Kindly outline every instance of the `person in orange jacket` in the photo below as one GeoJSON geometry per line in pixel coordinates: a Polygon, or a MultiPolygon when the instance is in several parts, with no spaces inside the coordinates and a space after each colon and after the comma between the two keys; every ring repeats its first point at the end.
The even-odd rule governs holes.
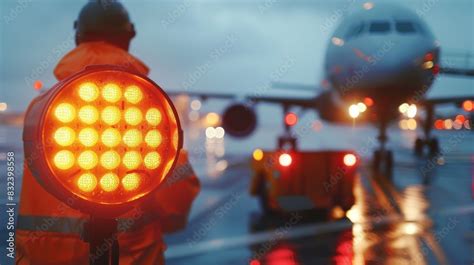
{"type": "MultiPolygon", "coordinates": [[[[87,243],[82,240],[84,233],[84,224],[88,220],[88,216],[70,207],[69,202],[61,202],[45,190],[34,178],[25,162],[16,239],[16,264],[23,265],[43,264],[54,265],[65,264],[80,265],[89,264],[89,248],[87,243]]],[[[120,247],[120,265],[164,264],[164,256],[165,246],[161,235],[182,229],[186,224],[191,205],[200,190],[200,184],[187,158],[187,154],[184,150],[180,153],[177,165],[172,174],[159,190],[141,205],[120,217],[118,224],[118,240],[120,247]]],[[[54,73],[58,80],[62,80],[90,65],[101,64],[118,65],[148,75],[149,69],[143,62],[128,53],[130,42],[135,35],[135,30],[124,7],[118,1],[105,1],[89,2],[83,7],[75,24],[77,47],[64,56],[56,66],[54,73]]]]}

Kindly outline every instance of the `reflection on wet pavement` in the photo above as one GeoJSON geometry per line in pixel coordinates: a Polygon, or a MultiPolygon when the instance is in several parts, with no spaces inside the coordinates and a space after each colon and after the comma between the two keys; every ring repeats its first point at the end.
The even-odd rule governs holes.
{"type": "Polygon", "coordinates": [[[344,215],[348,218],[327,220],[324,213],[303,216],[295,222],[288,221],[291,216],[265,216],[260,213],[257,201],[247,193],[249,168],[245,163],[235,166],[235,159],[243,161],[249,157],[243,154],[235,158],[226,151],[232,150],[232,140],[225,138],[201,137],[201,145],[206,149],[200,152],[194,152],[197,166],[203,185],[201,196],[205,197],[212,193],[212,203],[204,205],[208,209],[201,209],[199,217],[191,221],[188,231],[174,237],[167,253],[169,264],[224,264],[277,265],[308,264],[335,264],[339,265],[360,264],[451,264],[456,265],[466,264],[467,253],[450,249],[450,245],[463,244],[458,242],[466,231],[466,224],[461,225],[457,216],[466,217],[472,215],[474,208],[464,197],[466,192],[456,194],[466,181],[466,169],[473,166],[466,152],[453,152],[442,157],[415,160],[403,149],[398,152],[402,154],[401,162],[396,165],[393,179],[374,174],[367,165],[369,161],[365,161],[355,182],[354,193],[356,197],[356,204],[344,215]],[[196,228],[206,224],[227,201],[230,194],[239,194],[239,202],[209,228],[191,248],[183,242],[192,236],[196,228]],[[450,179],[450,175],[455,175],[457,179],[450,179]],[[435,167],[430,166],[434,160],[435,167]],[[214,185],[219,182],[224,185],[214,185]]]}

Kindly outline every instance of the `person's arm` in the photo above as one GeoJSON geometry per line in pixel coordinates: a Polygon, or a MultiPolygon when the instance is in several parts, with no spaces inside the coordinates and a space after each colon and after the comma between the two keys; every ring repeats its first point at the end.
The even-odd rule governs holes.
{"type": "Polygon", "coordinates": [[[200,190],[200,184],[188,160],[187,151],[181,151],[177,164],[173,172],[158,189],[149,201],[149,209],[156,212],[157,222],[159,222],[163,233],[171,233],[182,229],[186,226],[188,215],[190,211],[192,203],[200,190]]]}

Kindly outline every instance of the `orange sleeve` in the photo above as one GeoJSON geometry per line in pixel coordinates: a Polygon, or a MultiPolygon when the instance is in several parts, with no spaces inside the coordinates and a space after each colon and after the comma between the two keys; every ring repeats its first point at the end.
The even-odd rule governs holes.
{"type": "Polygon", "coordinates": [[[189,213],[193,202],[200,190],[200,183],[189,163],[186,151],[181,151],[178,162],[173,172],[165,181],[157,191],[152,196],[147,206],[152,208],[150,210],[155,212],[158,221],[164,233],[171,233],[180,230],[186,226],[189,213]]]}

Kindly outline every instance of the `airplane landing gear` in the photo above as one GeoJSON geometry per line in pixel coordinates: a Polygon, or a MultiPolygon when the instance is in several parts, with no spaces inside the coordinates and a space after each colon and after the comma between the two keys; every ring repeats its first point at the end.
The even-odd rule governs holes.
{"type": "Polygon", "coordinates": [[[439,144],[437,138],[431,137],[431,133],[433,121],[433,117],[434,113],[433,110],[433,106],[427,106],[426,109],[427,114],[426,119],[423,125],[425,125],[423,127],[424,139],[418,138],[416,140],[414,146],[414,152],[416,156],[421,156],[423,155],[424,147],[427,146],[429,151],[429,156],[433,156],[439,153],[440,149],[439,144]]]}
{"type": "Polygon", "coordinates": [[[432,156],[436,155],[440,151],[438,139],[437,138],[433,138],[425,140],[420,138],[417,138],[414,145],[414,152],[416,156],[422,156],[424,151],[424,147],[426,146],[428,147],[429,155],[432,156]]]}
{"type": "Polygon", "coordinates": [[[386,149],[386,143],[388,139],[386,132],[386,123],[382,121],[380,128],[378,139],[380,146],[378,150],[374,151],[373,157],[373,161],[372,165],[375,172],[382,175],[388,177],[386,178],[391,178],[393,169],[393,155],[392,151],[386,149]]]}

